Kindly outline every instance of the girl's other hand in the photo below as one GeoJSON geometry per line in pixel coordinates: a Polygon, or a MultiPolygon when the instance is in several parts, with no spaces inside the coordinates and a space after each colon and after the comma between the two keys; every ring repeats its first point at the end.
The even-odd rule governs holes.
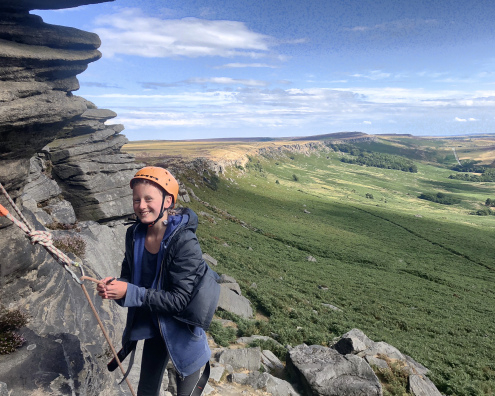
{"type": "Polygon", "coordinates": [[[98,293],[103,299],[110,299],[114,300],[123,298],[126,294],[127,290],[127,282],[119,281],[114,278],[105,278],[99,283],[97,287],[98,293]]]}
{"type": "Polygon", "coordinates": [[[99,296],[103,299],[107,299],[109,298],[107,292],[107,286],[117,279],[114,277],[107,277],[103,279],[98,283],[96,288],[99,296]]]}

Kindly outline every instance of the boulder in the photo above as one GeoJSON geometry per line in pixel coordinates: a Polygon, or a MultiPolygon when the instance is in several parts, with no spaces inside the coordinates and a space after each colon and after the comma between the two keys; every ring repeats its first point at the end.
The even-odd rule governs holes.
{"type": "Polygon", "coordinates": [[[202,257],[211,267],[211,265],[216,266],[218,265],[218,261],[209,255],[210,254],[203,253],[202,257]]]}
{"type": "Polygon", "coordinates": [[[236,280],[232,277],[228,275],[224,274],[223,273],[217,281],[217,282],[221,284],[228,283],[236,283],[236,280]]]}
{"type": "Polygon", "coordinates": [[[248,345],[253,342],[259,340],[266,341],[270,341],[280,345],[277,341],[272,338],[268,336],[254,335],[247,337],[241,337],[236,340],[236,343],[240,344],[244,344],[248,345]]]}
{"type": "Polygon", "coordinates": [[[227,365],[231,365],[234,370],[246,369],[250,371],[258,371],[261,366],[261,350],[258,346],[254,348],[232,349],[224,349],[217,353],[216,359],[220,364],[227,365]]]}
{"type": "Polygon", "coordinates": [[[247,319],[253,317],[253,311],[249,300],[243,296],[239,295],[228,287],[225,287],[224,284],[221,284],[219,301],[218,304],[218,309],[224,310],[235,314],[247,319]]]}
{"type": "Polygon", "coordinates": [[[225,371],[225,367],[224,366],[219,364],[214,364],[216,365],[212,365],[210,369],[210,380],[212,380],[219,383],[225,371]]]}
{"type": "Polygon", "coordinates": [[[341,337],[332,347],[340,353],[345,355],[346,354],[353,354],[361,352],[373,346],[374,342],[365,335],[361,330],[357,329],[352,329],[341,337]]]}
{"type": "Polygon", "coordinates": [[[409,388],[411,393],[415,396],[442,396],[442,395],[435,386],[430,379],[425,376],[421,375],[414,374],[409,376],[409,388]]]}
{"type": "Polygon", "coordinates": [[[284,373],[285,367],[281,361],[269,350],[262,350],[262,362],[265,367],[269,373],[277,377],[282,377],[283,373],[284,373]]]}
{"type": "Polygon", "coordinates": [[[228,376],[229,381],[250,386],[255,389],[262,389],[274,396],[293,396],[300,395],[294,389],[290,383],[281,379],[275,377],[268,373],[263,373],[256,371],[248,374],[242,373],[233,373],[228,376]]]}
{"type": "Polygon", "coordinates": [[[396,348],[384,342],[374,342],[369,348],[359,353],[359,356],[376,356],[374,357],[381,356],[387,356],[388,359],[392,360],[396,360],[406,362],[405,356],[396,348]]]}
{"type": "Polygon", "coordinates": [[[353,329],[341,337],[333,344],[331,348],[346,356],[355,355],[364,358],[369,365],[380,369],[390,369],[392,363],[399,362],[402,372],[408,375],[410,391],[415,395],[430,395],[435,396],[440,394],[433,383],[425,376],[430,371],[425,367],[411,358],[411,357],[401,353],[398,349],[384,342],[375,342],[370,339],[359,329],[353,329]]]}
{"type": "Polygon", "coordinates": [[[238,283],[223,283],[222,286],[223,287],[227,288],[234,292],[238,295],[241,296],[242,294],[240,287],[238,283]]]}
{"type": "Polygon", "coordinates": [[[342,355],[333,349],[317,345],[308,346],[306,345],[299,345],[288,352],[287,366],[293,377],[297,379],[308,394],[326,396],[356,396],[361,395],[374,396],[372,395],[381,396],[382,392],[381,384],[373,371],[363,358],[353,355],[342,355]]]}

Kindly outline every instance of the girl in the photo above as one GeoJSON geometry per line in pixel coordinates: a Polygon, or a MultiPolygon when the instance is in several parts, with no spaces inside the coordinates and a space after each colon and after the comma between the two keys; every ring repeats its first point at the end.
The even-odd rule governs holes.
{"type": "Polygon", "coordinates": [[[174,177],[165,169],[157,167],[145,167],[136,173],[130,184],[133,191],[133,208],[138,220],[136,224],[128,228],[126,235],[126,250],[119,279],[105,277],[96,287],[101,298],[115,300],[120,306],[128,307],[127,321],[122,340],[123,350],[119,353],[124,357],[133,350],[138,340],[145,340],[137,396],[159,395],[163,373],[170,358],[177,372],[177,394],[181,396],[190,395],[198,380],[201,367],[209,361],[211,354],[203,327],[207,329],[218,300],[219,287],[201,287],[202,297],[195,297],[198,293],[198,285],[204,277],[212,272],[202,258],[202,253],[195,233],[199,220],[193,210],[185,209],[173,216],[167,212],[176,205],[179,186],[174,177]],[[205,311],[205,299],[209,310],[206,321],[184,320],[185,311],[205,311]]]}

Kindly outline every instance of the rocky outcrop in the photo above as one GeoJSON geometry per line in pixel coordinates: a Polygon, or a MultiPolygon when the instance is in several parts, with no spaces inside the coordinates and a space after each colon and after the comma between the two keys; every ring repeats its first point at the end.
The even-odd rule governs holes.
{"type": "Polygon", "coordinates": [[[365,360],[353,355],[342,355],[335,350],[318,345],[306,346],[308,345],[299,345],[288,352],[288,365],[293,376],[299,379],[302,386],[307,394],[326,396],[358,396],[362,395],[377,396],[382,396],[382,388],[380,382],[372,369],[365,360]]]}
{"type": "Polygon", "coordinates": [[[85,5],[92,4],[96,4],[105,2],[114,1],[115,0],[40,0],[3,0],[0,9],[5,9],[24,10],[28,11],[37,9],[38,10],[49,10],[70,8],[85,5]]]}
{"type": "Polygon", "coordinates": [[[419,396],[441,396],[441,394],[432,382],[427,376],[429,370],[425,367],[408,356],[402,353],[396,348],[384,342],[375,342],[371,340],[359,329],[352,329],[333,344],[332,349],[347,357],[356,357],[364,360],[377,371],[383,373],[390,372],[394,369],[400,371],[401,375],[408,377],[408,390],[412,395],[419,396]]]}
{"type": "MultiPolygon", "coordinates": [[[[98,60],[102,55],[97,49],[101,44],[98,35],[69,27],[57,26],[44,23],[39,16],[28,14],[31,9],[65,8],[106,1],[84,0],[60,1],[19,0],[15,1],[3,1],[0,7],[0,157],[2,164],[0,171],[0,181],[14,197],[21,195],[32,171],[31,156],[43,151],[44,159],[55,172],[46,172],[46,177],[54,176],[66,197],[72,204],[80,220],[94,220],[103,221],[125,216],[132,212],[129,199],[130,191],[126,186],[131,173],[138,167],[131,156],[121,153],[120,149],[128,140],[118,133],[124,129],[121,125],[108,126],[103,123],[117,114],[109,110],[99,110],[90,102],[71,93],[80,88],[76,76],[87,68],[88,63],[98,60]]],[[[37,197],[37,203],[44,203],[43,197],[37,197]]]]}
{"type": "MultiPolygon", "coordinates": [[[[212,372],[209,385],[205,388],[205,395],[238,394],[277,395],[281,396],[298,395],[307,395],[336,396],[368,395],[399,394],[399,382],[402,387],[402,392],[417,396],[442,396],[427,376],[429,370],[392,346],[383,342],[375,342],[370,339],[359,329],[353,329],[336,340],[330,348],[319,345],[300,345],[293,348],[287,346],[286,367],[270,350],[262,350],[258,347],[251,348],[247,347],[254,342],[261,341],[281,348],[281,344],[269,337],[256,335],[237,339],[236,344],[230,348],[214,348],[211,362],[212,372]],[[393,393],[389,387],[394,387],[393,393]],[[401,379],[408,378],[405,382],[401,379]]],[[[232,326],[226,320],[224,326],[232,326]]]]}
{"type": "Polygon", "coordinates": [[[92,104],[88,104],[88,109],[79,117],[64,128],[63,132],[66,137],[55,140],[43,148],[42,153],[52,166],[52,175],[57,181],[63,192],[64,197],[71,202],[79,220],[107,221],[125,217],[133,213],[131,193],[129,181],[142,165],[135,163],[133,156],[121,152],[121,147],[128,141],[120,132],[125,128],[121,125],[108,125],[104,122],[117,115],[112,111],[96,109],[92,104]]]}
{"type": "Polygon", "coordinates": [[[9,0],[0,3],[0,158],[2,165],[0,172],[0,181],[11,191],[20,189],[24,184],[29,171],[29,159],[61,133],[63,127],[87,110],[86,100],[71,94],[80,87],[76,76],[87,68],[88,63],[93,62],[100,58],[101,54],[97,49],[100,44],[100,38],[95,34],[68,27],[45,24],[39,16],[29,14],[29,10],[37,8],[47,8],[51,5],[61,9],[65,4],[72,6],[106,1],[71,0],[69,1],[9,0]]]}

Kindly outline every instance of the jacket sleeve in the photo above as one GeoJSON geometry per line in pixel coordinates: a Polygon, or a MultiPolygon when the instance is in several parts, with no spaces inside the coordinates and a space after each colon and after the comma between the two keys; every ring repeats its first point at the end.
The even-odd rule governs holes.
{"type": "Polygon", "coordinates": [[[196,235],[190,230],[186,230],[171,248],[169,259],[167,260],[168,270],[163,278],[166,283],[163,290],[147,289],[143,306],[144,305],[153,311],[175,315],[185,309],[191,299],[198,277],[204,269],[203,266],[202,253],[196,235]]]}

